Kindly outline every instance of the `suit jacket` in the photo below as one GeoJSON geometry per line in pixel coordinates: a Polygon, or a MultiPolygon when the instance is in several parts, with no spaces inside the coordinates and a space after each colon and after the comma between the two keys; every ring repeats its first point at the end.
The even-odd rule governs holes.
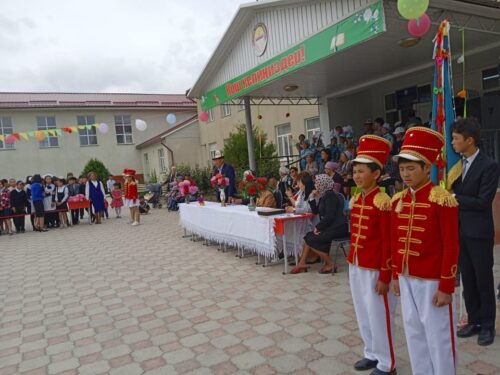
{"type": "Polygon", "coordinates": [[[485,239],[494,238],[494,228],[492,208],[492,203],[497,191],[499,175],[499,171],[498,164],[484,153],[480,151],[468,169],[464,181],[459,177],[452,187],[459,205],[459,212],[460,234],[473,238],[480,238],[485,239]]]}
{"type": "MultiPolygon", "coordinates": [[[[229,185],[225,187],[224,192],[225,192],[226,200],[227,201],[229,197],[234,197],[236,193],[236,180],[234,168],[230,165],[226,164],[223,164],[221,172],[223,176],[228,178],[229,180],[229,185]]],[[[216,194],[217,201],[220,201],[219,191],[217,189],[216,194]]],[[[213,171],[214,175],[218,174],[218,168],[214,167],[213,171]]]]}
{"type": "Polygon", "coordinates": [[[339,195],[332,191],[327,191],[324,196],[320,199],[318,204],[314,199],[309,200],[312,213],[319,214],[320,221],[316,225],[317,229],[322,232],[336,233],[339,228],[347,227],[347,218],[343,212],[343,203],[339,195]]]}

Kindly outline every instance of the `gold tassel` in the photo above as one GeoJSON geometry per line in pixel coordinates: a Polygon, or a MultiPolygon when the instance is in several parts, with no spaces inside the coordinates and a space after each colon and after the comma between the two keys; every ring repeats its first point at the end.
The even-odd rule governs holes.
{"type": "Polygon", "coordinates": [[[457,179],[461,177],[462,171],[462,160],[459,160],[458,162],[454,164],[447,174],[446,179],[446,190],[451,191],[453,185],[457,179]]]}
{"type": "Polygon", "coordinates": [[[374,204],[379,210],[384,211],[390,211],[391,209],[391,200],[389,196],[385,193],[384,192],[380,192],[375,195],[374,200],[374,204]]]}
{"type": "Polygon", "coordinates": [[[349,206],[350,210],[352,210],[356,201],[357,201],[360,195],[360,193],[355,193],[352,197],[349,202],[349,206]]]}
{"type": "Polygon", "coordinates": [[[441,206],[450,207],[458,207],[458,203],[456,199],[446,190],[439,186],[434,186],[431,190],[429,196],[429,201],[430,201],[437,204],[441,206]]]}
{"type": "Polygon", "coordinates": [[[398,202],[394,212],[399,213],[401,212],[403,207],[403,204],[402,200],[407,191],[407,189],[405,189],[402,191],[397,193],[392,197],[391,202],[391,206],[394,202],[398,201],[398,202]]]}

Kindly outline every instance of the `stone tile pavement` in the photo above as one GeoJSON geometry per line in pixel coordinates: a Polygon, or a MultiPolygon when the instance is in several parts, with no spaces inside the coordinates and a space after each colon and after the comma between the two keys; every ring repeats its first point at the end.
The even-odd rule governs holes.
{"type": "MultiPolygon", "coordinates": [[[[347,267],[343,263],[337,276],[320,275],[315,272],[293,276],[282,276],[280,267],[265,268],[255,265],[255,258],[237,259],[232,252],[225,253],[181,237],[177,213],[155,210],[152,214],[143,218],[143,225],[136,227],[126,225],[126,219],[110,219],[100,226],[83,224],[76,228],[54,230],[50,232],[0,237],[0,374],[125,374],[353,374],[352,366],[362,352],[347,280],[347,267]]],[[[500,374],[500,337],[492,347],[480,348],[471,340],[460,340],[460,374],[500,374]]],[[[395,343],[399,375],[411,374],[399,315],[395,343]]],[[[500,280],[500,255],[496,250],[496,279],[500,280]]]]}

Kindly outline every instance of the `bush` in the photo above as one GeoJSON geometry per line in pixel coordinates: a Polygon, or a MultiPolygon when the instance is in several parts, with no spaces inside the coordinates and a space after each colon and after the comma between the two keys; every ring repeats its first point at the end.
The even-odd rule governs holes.
{"type": "Polygon", "coordinates": [[[196,183],[200,191],[204,194],[212,190],[210,183],[211,173],[211,167],[200,167],[197,165],[193,168],[187,165],[182,164],[177,166],[177,174],[182,176],[189,175],[196,183]]]}
{"type": "Polygon", "coordinates": [[[108,170],[100,160],[96,159],[90,159],[85,166],[81,174],[86,176],[91,172],[95,172],[100,180],[105,182],[110,174],[108,170]]]}
{"type": "MultiPolygon", "coordinates": [[[[246,124],[240,124],[236,127],[236,131],[231,133],[224,148],[224,157],[226,162],[234,167],[236,171],[237,179],[241,179],[244,171],[249,169],[248,151],[246,133],[246,124]]],[[[279,159],[269,159],[277,156],[275,144],[267,142],[267,135],[254,127],[253,132],[254,149],[257,162],[257,174],[263,176],[268,173],[272,173],[276,174],[280,166],[279,159]]]]}

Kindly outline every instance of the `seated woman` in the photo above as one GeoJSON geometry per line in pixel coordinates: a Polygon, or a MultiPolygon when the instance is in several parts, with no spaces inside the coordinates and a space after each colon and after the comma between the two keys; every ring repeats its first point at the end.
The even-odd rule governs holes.
{"type": "Polygon", "coordinates": [[[297,184],[299,189],[295,196],[290,188],[286,191],[286,195],[291,205],[285,208],[288,213],[307,213],[311,212],[311,208],[308,200],[311,193],[314,189],[314,182],[311,176],[306,172],[301,172],[298,177],[297,184]]]}
{"type": "Polygon", "coordinates": [[[320,257],[325,264],[319,272],[323,275],[336,272],[336,266],[329,255],[332,240],[336,238],[347,236],[349,232],[348,229],[347,217],[343,214],[343,202],[339,194],[332,191],[333,185],[333,179],[324,174],[316,176],[315,185],[316,190],[312,190],[308,201],[311,207],[312,212],[318,214],[320,220],[315,226],[314,230],[306,234],[304,238],[305,244],[299,263],[292,269],[291,273],[295,274],[308,271],[306,263],[311,252],[320,257]],[[319,198],[319,203],[316,203],[315,198],[319,198]]]}

